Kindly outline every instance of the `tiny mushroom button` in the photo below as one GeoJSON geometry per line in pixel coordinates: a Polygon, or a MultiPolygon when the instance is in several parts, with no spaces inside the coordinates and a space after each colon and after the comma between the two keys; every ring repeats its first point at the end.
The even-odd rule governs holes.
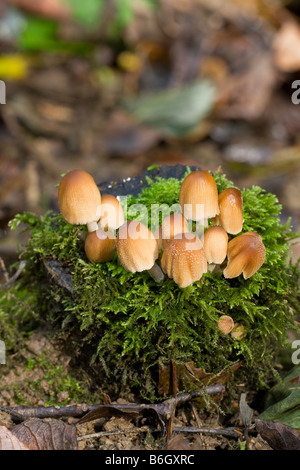
{"type": "Polygon", "coordinates": [[[73,225],[87,225],[88,231],[91,232],[97,230],[98,227],[97,222],[99,219],[101,211],[101,194],[92,176],[88,173],[82,170],[72,170],[65,175],[61,180],[58,191],[58,201],[61,215],[67,222],[73,225]]]}

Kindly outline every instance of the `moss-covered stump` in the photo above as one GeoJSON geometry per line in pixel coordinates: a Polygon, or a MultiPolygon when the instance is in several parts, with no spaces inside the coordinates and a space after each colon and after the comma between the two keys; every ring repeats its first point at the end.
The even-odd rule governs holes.
{"type": "MultiPolygon", "coordinates": [[[[7,312],[13,299],[20,297],[18,304],[14,303],[13,308],[22,314],[25,288],[33,310],[52,323],[55,331],[69,334],[68,344],[74,350],[74,356],[95,363],[106,378],[107,390],[119,390],[124,387],[148,399],[158,398],[159,374],[170,361],[179,365],[188,363],[188,369],[193,380],[181,381],[181,388],[200,387],[192,368],[207,371],[209,379],[242,360],[238,373],[246,376],[250,386],[264,387],[274,371],[276,353],[286,344],[288,328],[296,329],[294,319],[299,310],[297,297],[299,293],[299,266],[289,261],[290,242],[295,236],[288,221],[284,226],[279,219],[281,207],[275,195],[267,193],[257,186],[242,191],[244,206],[244,231],[256,231],[261,235],[266,249],[266,262],[250,279],[244,280],[242,276],[231,280],[225,279],[221,272],[204,274],[200,281],[182,290],[170,278],[157,285],[147,272],[131,274],[123,269],[116,255],[111,262],[97,264],[88,261],[84,251],[82,233],[86,228],[69,225],[59,215],[49,212],[42,217],[29,213],[18,215],[11,223],[12,229],[23,223],[32,235],[19,256],[29,261],[22,277],[13,288],[13,296],[2,295],[0,307],[7,312]],[[243,336],[239,339],[221,332],[217,325],[221,315],[230,315],[235,323],[243,326],[243,336]]],[[[144,221],[142,212],[138,217],[130,211],[134,204],[144,204],[150,210],[151,204],[177,204],[182,179],[190,169],[179,167],[180,177],[168,177],[170,170],[165,169],[162,177],[156,168],[147,177],[137,178],[138,191],[132,181],[127,183],[133,189],[127,199],[127,217],[144,221]]],[[[218,172],[215,177],[219,192],[234,185],[218,172]]],[[[110,185],[100,191],[124,195],[121,187],[110,185]]],[[[124,192],[127,185],[122,182],[124,192]]]]}

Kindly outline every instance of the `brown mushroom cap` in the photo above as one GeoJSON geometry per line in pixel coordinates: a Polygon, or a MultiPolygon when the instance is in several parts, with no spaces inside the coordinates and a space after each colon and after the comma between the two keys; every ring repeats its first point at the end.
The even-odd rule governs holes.
{"type": "Polygon", "coordinates": [[[190,173],[183,181],[180,189],[179,200],[184,216],[189,220],[200,221],[202,216],[201,211],[197,211],[197,204],[204,204],[204,218],[206,219],[214,217],[219,214],[218,193],[216,182],[213,177],[208,171],[197,170],[190,173]]]}
{"type": "Polygon", "coordinates": [[[219,212],[218,220],[219,224],[225,229],[227,233],[235,235],[241,232],[243,227],[243,200],[242,196],[241,191],[235,188],[228,188],[220,193],[219,198],[220,214],[219,212]]]}
{"type": "Polygon", "coordinates": [[[234,322],[234,321],[231,316],[226,315],[222,315],[219,319],[217,325],[220,331],[225,334],[229,334],[233,329],[235,325],[234,322]]]}
{"type": "Polygon", "coordinates": [[[123,208],[118,200],[115,196],[108,194],[104,194],[106,195],[102,195],[101,202],[101,215],[99,223],[99,227],[105,230],[108,228],[114,230],[118,229],[124,222],[124,215],[123,208]]]}
{"type": "Polygon", "coordinates": [[[153,234],[156,240],[158,245],[158,249],[161,250],[163,249],[162,232],[162,228],[160,225],[153,233],[153,234]]]}
{"type": "Polygon", "coordinates": [[[231,337],[236,340],[240,340],[243,339],[246,333],[246,328],[244,325],[240,324],[236,324],[235,323],[234,328],[231,332],[231,337]]]}
{"type": "Polygon", "coordinates": [[[205,231],[203,238],[203,244],[205,253],[208,263],[221,264],[225,259],[227,254],[228,242],[228,236],[226,231],[222,227],[218,226],[212,226],[205,231]]]}
{"type": "Polygon", "coordinates": [[[223,272],[225,278],[233,278],[238,276],[243,273],[244,279],[247,279],[253,275],[264,263],[266,252],[261,236],[255,232],[246,232],[232,239],[228,244],[228,263],[223,272]]]}
{"type": "Polygon", "coordinates": [[[84,247],[85,251],[87,257],[90,261],[98,263],[105,262],[112,260],[116,249],[116,238],[112,233],[108,231],[104,231],[99,229],[99,230],[89,233],[86,238],[84,247]]]}
{"type": "Polygon", "coordinates": [[[186,233],[182,234],[178,234],[171,240],[167,244],[162,256],[161,262],[162,270],[182,288],[186,287],[190,285],[201,278],[203,273],[207,273],[207,262],[201,241],[192,233],[186,233]]]}
{"type": "Polygon", "coordinates": [[[72,170],[63,177],[60,183],[58,191],[58,200],[60,212],[63,218],[69,223],[73,225],[83,225],[98,221],[100,216],[101,206],[101,194],[92,176],[88,173],[82,170],[72,170]]]}
{"type": "Polygon", "coordinates": [[[188,222],[182,214],[178,213],[174,213],[164,218],[161,227],[161,238],[162,248],[164,249],[168,241],[174,238],[178,234],[184,233],[188,232],[188,222]]]}
{"type": "Polygon", "coordinates": [[[117,251],[121,263],[126,270],[133,273],[151,269],[153,267],[158,256],[158,247],[156,239],[150,230],[142,223],[136,220],[132,220],[125,223],[120,227],[117,238],[117,251]]]}

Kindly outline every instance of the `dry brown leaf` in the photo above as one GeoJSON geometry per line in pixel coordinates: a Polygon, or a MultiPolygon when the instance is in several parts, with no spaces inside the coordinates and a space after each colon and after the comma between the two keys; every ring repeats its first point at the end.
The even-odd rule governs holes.
{"type": "Polygon", "coordinates": [[[0,426],[0,450],[28,450],[30,449],[17,438],[8,428],[4,426],[0,426]]]}
{"type": "Polygon", "coordinates": [[[257,431],[266,442],[275,450],[300,450],[300,436],[298,430],[279,422],[270,422],[263,420],[257,419],[255,422],[257,431]]]}
{"type": "Polygon", "coordinates": [[[77,450],[76,427],[55,419],[51,419],[46,422],[37,418],[32,418],[20,424],[15,426],[11,429],[13,434],[25,444],[28,446],[29,450],[77,450]]]}

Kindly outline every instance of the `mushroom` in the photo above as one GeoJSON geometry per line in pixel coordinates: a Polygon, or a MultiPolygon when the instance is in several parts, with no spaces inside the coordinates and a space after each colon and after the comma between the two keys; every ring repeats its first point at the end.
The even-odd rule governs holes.
{"type": "Polygon", "coordinates": [[[216,219],[217,224],[221,225],[225,229],[227,233],[235,235],[241,232],[243,227],[243,200],[242,196],[241,191],[235,188],[227,188],[219,194],[219,202],[220,212],[216,219]]]}
{"type": "Polygon", "coordinates": [[[208,262],[210,266],[207,268],[211,271],[215,270],[216,265],[221,265],[225,259],[227,254],[228,242],[228,235],[226,231],[222,227],[218,226],[212,226],[205,231],[203,238],[203,244],[206,257],[208,262]]]}
{"type": "Polygon", "coordinates": [[[161,263],[163,271],[181,287],[184,288],[190,285],[194,282],[201,279],[203,273],[207,273],[207,262],[202,243],[198,237],[191,233],[185,233],[181,234],[178,234],[171,240],[167,244],[162,256],[161,263]]]}
{"type": "Polygon", "coordinates": [[[100,220],[98,224],[99,229],[115,231],[117,229],[124,223],[124,214],[123,209],[120,203],[116,197],[110,194],[102,195],[101,202],[101,215],[100,220]]]}
{"type": "Polygon", "coordinates": [[[109,261],[113,258],[116,248],[116,237],[110,232],[99,229],[90,233],[86,236],[84,247],[87,258],[91,261],[96,263],[100,263],[109,261]]]}
{"type": "Polygon", "coordinates": [[[235,323],[234,328],[231,332],[231,337],[236,340],[240,340],[243,339],[246,334],[246,328],[244,325],[240,324],[236,324],[235,323]]]}
{"type": "Polygon", "coordinates": [[[174,213],[164,218],[161,227],[154,232],[154,236],[159,238],[158,244],[160,248],[164,249],[169,240],[173,239],[175,235],[182,233],[188,232],[188,222],[182,214],[178,213],[174,213]]]}
{"type": "Polygon", "coordinates": [[[231,316],[226,315],[222,315],[219,319],[217,325],[219,330],[223,333],[227,335],[228,334],[233,330],[234,326],[235,326],[234,321],[231,316]]]}
{"type": "Polygon", "coordinates": [[[123,267],[128,271],[133,273],[147,270],[156,282],[161,282],[164,278],[163,272],[156,263],[156,259],[158,258],[158,244],[152,232],[142,223],[136,220],[125,222],[120,228],[117,237],[117,250],[120,261],[123,267]]]}
{"type": "Polygon", "coordinates": [[[73,225],[85,225],[86,223],[89,232],[95,231],[98,227],[97,222],[99,219],[101,211],[101,194],[92,176],[88,173],[82,170],[72,170],[65,175],[61,180],[58,191],[58,200],[60,212],[63,218],[69,223],[73,225]]]}
{"type": "Polygon", "coordinates": [[[181,185],[179,197],[179,201],[184,215],[188,220],[199,221],[203,220],[204,217],[203,225],[208,226],[207,219],[212,218],[219,214],[218,193],[216,182],[213,177],[208,171],[197,170],[190,173],[184,180],[181,185]],[[203,211],[201,205],[205,205],[203,211]]]}
{"type": "Polygon", "coordinates": [[[246,232],[232,239],[228,244],[228,250],[227,254],[228,258],[228,263],[223,272],[225,278],[233,278],[238,276],[243,273],[244,279],[247,279],[253,275],[264,263],[266,252],[261,236],[255,232],[246,232]]]}
{"type": "Polygon", "coordinates": [[[163,249],[162,236],[162,228],[160,225],[153,233],[153,234],[156,240],[158,245],[158,249],[161,250],[163,249]]]}

